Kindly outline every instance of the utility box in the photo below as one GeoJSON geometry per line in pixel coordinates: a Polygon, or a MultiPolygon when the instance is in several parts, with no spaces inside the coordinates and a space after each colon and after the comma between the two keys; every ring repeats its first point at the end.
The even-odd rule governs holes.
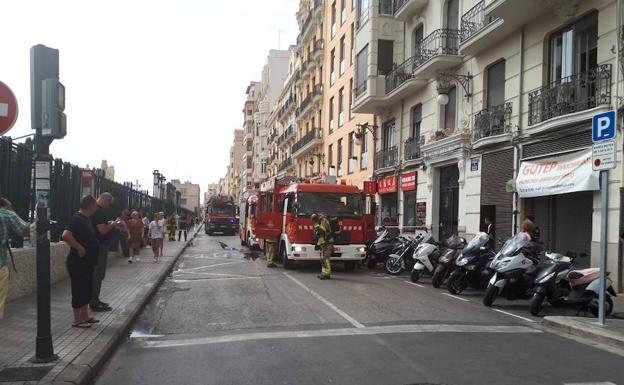
{"type": "Polygon", "coordinates": [[[61,139],[65,137],[66,133],[66,116],[63,111],[65,107],[65,87],[56,79],[46,79],[42,81],[42,110],[41,123],[42,121],[41,132],[42,136],[49,137],[56,139],[61,139]]]}

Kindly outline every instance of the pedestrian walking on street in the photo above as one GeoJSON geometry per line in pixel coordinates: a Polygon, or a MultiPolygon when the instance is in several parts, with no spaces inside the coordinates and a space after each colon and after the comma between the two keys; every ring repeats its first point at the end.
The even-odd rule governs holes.
{"type": "Polygon", "coordinates": [[[124,257],[130,261],[131,261],[130,252],[128,223],[130,218],[130,212],[128,209],[124,209],[121,214],[116,220],[116,223],[118,227],[118,231],[116,232],[124,257]]]}
{"type": "Polygon", "coordinates": [[[89,194],[81,199],[79,212],[75,213],[62,235],[62,239],[71,247],[66,262],[66,267],[69,274],[71,286],[71,303],[74,315],[73,327],[82,328],[89,328],[95,323],[100,321],[89,315],[88,308],[92,296],[94,273],[94,266],[97,261],[99,253],[99,245],[93,225],[90,218],[97,210],[97,201],[89,194]]]}
{"type": "Polygon", "coordinates": [[[10,252],[10,247],[9,243],[11,231],[22,236],[28,236],[30,232],[29,224],[24,221],[14,212],[12,204],[8,199],[0,198],[0,321],[4,316],[5,301],[8,295],[9,283],[8,253],[10,252]]]}
{"type": "Polygon", "coordinates": [[[184,240],[187,241],[187,235],[188,221],[186,215],[184,215],[179,219],[178,224],[178,236],[177,240],[180,241],[181,239],[182,234],[184,234],[184,240]]]}
{"type": "Polygon", "coordinates": [[[275,253],[277,244],[276,240],[270,239],[266,239],[268,240],[265,240],[266,247],[267,267],[270,268],[274,268],[278,266],[274,263],[274,261],[275,253]]]}
{"type": "Polygon", "coordinates": [[[106,274],[108,253],[112,237],[115,233],[118,226],[114,221],[109,220],[107,212],[113,204],[114,199],[111,193],[105,192],[100,195],[97,200],[97,208],[94,214],[90,218],[95,230],[96,236],[98,240],[99,244],[97,261],[94,270],[93,287],[90,305],[91,311],[108,311],[112,310],[109,304],[100,300],[100,295],[102,284],[106,274]]]}
{"type": "Polygon", "coordinates": [[[156,213],[154,219],[150,224],[149,228],[152,248],[154,255],[154,262],[158,262],[160,256],[162,256],[162,252],[164,233],[164,229],[161,218],[161,213],[156,213]]]}
{"type": "Polygon", "coordinates": [[[143,236],[144,240],[143,241],[143,246],[151,245],[150,244],[149,233],[149,229],[150,221],[148,215],[146,214],[144,215],[141,211],[140,216],[142,220],[144,233],[143,236]]]}
{"type": "Polygon", "coordinates": [[[311,218],[314,222],[314,239],[316,239],[316,245],[320,249],[321,255],[321,263],[322,265],[321,274],[317,277],[322,280],[326,280],[331,278],[331,263],[330,259],[334,250],[334,241],[329,220],[323,215],[312,214],[311,218]]]}
{"type": "Polygon", "coordinates": [[[160,241],[158,247],[160,257],[161,256],[162,256],[164,244],[164,239],[166,227],[166,224],[165,213],[161,211],[158,215],[158,224],[162,230],[161,230],[163,234],[162,241],[160,241]]]}
{"type": "Polygon", "coordinates": [[[170,217],[167,222],[167,229],[168,237],[169,241],[175,241],[175,235],[177,226],[177,222],[175,213],[173,213],[170,217]]]}
{"type": "Polygon", "coordinates": [[[130,238],[130,255],[128,259],[129,264],[133,262],[134,256],[139,255],[142,243],[144,230],[143,229],[143,221],[141,220],[138,211],[132,212],[130,221],[128,223],[128,227],[130,238]]]}

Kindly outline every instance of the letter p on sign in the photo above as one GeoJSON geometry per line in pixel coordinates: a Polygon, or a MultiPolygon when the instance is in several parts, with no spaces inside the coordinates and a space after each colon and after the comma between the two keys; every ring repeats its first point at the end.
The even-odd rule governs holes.
{"type": "Polygon", "coordinates": [[[592,138],[593,142],[597,142],[611,139],[615,138],[616,132],[616,118],[615,111],[609,111],[594,115],[592,121],[592,138]]]}

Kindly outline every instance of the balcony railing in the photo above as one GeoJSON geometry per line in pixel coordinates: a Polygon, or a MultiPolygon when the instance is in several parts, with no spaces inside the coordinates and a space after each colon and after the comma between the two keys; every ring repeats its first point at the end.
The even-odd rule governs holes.
{"type": "Polygon", "coordinates": [[[417,53],[392,70],[386,77],[386,94],[391,92],[409,79],[414,78],[416,71],[425,63],[432,58],[439,55],[458,55],[460,30],[450,29],[438,29],[427,36],[416,48],[417,53]]]}
{"type": "Polygon", "coordinates": [[[382,15],[393,15],[394,11],[393,2],[393,0],[379,0],[379,14],[382,15]]]}
{"type": "Polygon", "coordinates": [[[404,160],[413,160],[421,158],[421,149],[420,151],[421,145],[420,138],[408,138],[404,144],[404,160]]]}
{"type": "Polygon", "coordinates": [[[398,150],[397,146],[393,146],[386,149],[381,150],[375,153],[374,165],[376,170],[388,167],[395,166],[397,163],[398,154],[398,150]]]}
{"type": "Polygon", "coordinates": [[[314,52],[323,52],[324,46],[324,40],[322,39],[317,39],[314,44],[314,52]]]}
{"type": "Polygon", "coordinates": [[[291,153],[293,154],[304,147],[311,142],[317,139],[321,139],[321,130],[318,128],[316,128],[311,130],[307,133],[298,141],[292,146],[291,153]]]}
{"type": "Polygon", "coordinates": [[[393,9],[393,14],[395,14],[410,0],[394,0],[393,9]]]}
{"type": "Polygon", "coordinates": [[[611,103],[611,88],[612,68],[611,64],[602,64],[591,69],[587,72],[576,74],[556,81],[536,90],[529,92],[529,125],[534,125],[550,119],[556,117],[589,109],[602,105],[611,103]]]}
{"type": "Polygon", "coordinates": [[[296,95],[292,94],[285,100],[282,106],[278,112],[278,117],[282,117],[284,113],[288,110],[290,106],[294,104],[296,101],[296,95]]]}
{"type": "Polygon", "coordinates": [[[366,78],[364,81],[360,83],[355,85],[355,91],[354,89],[355,96],[356,98],[363,94],[367,89],[367,83],[366,78]]]}
{"type": "Polygon", "coordinates": [[[280,144],[289,138],[294,134],[295,130],[293,125],[291,125],[279,136],[278,141],[278,145],[280,144]]]}
{"type": "Polygon", "coordinates": [[[485,1],[482,0],[462,16],[461,21],[461,43],[469,39],[491,23],[498,19],[485,14],[485,1]]]}
{"type": "Polygon", "coordinates": [[[474,140],[478,140],[484,138],[503,134],[511,132],[512,103],[509,102],[504,104],[485,109],[476,113],[475,116],[474,140]]]}
{"type": "Polygon", "coordinates": [[[278,167],[278,171],[282,171],[286,169],[292,165],[292,159],[293,158],[289,157],[282,161],[278,167]]]}

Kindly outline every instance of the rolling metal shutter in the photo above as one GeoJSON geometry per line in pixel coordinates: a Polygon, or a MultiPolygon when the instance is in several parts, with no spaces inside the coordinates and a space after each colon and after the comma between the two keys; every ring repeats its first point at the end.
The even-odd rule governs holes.
{"type": "Polygon", "coordinates": [[[505,187],[506,182],[513,178],[514,153],[512,148],[496,152],[483,154],[482,159],[481,186],[481,205],[495,205],[495,235],[497,245],[499,237],[505,239],[512,236],[512,228],[513,194],[506,192],[505,187]]]}
{"type": "Polygon", "coordinates": [[[551,139],[525,145],[522,150],[522,158],[530,158],[543,156],[563,151],[586,148],[592,145],[591,131],[587,130],[556,139],[551,139]]]}

